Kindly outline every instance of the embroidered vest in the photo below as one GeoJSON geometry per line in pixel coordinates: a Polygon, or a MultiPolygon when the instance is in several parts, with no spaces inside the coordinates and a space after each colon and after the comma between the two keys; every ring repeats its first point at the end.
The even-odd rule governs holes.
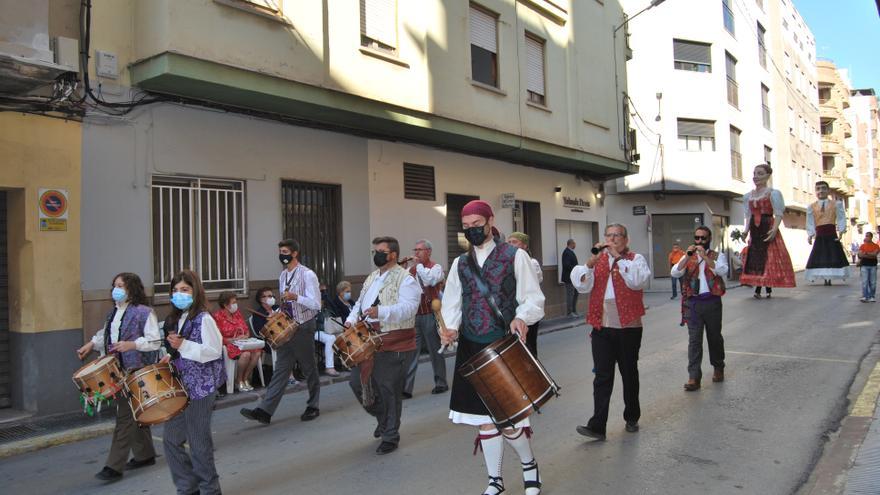
{"type": "MultiPolygon", "coordinates": [[[[683,292],[686,299],[691,297],[700,295],[699,263],[694,259],[690,259],[685,266],[685,272],[682,277],[683,283],[683,292]]],[[[708,263],[704,265],[704,274],[710,293],[715,296],[723,296],[726,291],[724,280],[720,274],[716,274],[709,271],[708,263]]],[[[714,260],[717,260],[718,253],[709,249],[706,254],[714,260]]]]}
{"type": "MultiPolygon", "coordinates": [[[[432,300],[439,298],[439,290],[438,285],[430,286],[426,285],[419,277],[417,273],[416,266],[412,266],[409,271],[410,273],[420,285],[422,289],[422,293],[419,306],[417,313],[418,315],[431,314],[433,313],[431,305],[432,300]]],[[[429,260],[427,263],[423,264],[425,268],[429,270],[437,264],[429,260]]]]}
{"type": "Polygon", "coordinates": [[[501,338],[508,333],[509,324],[515,317],[517,304],[516,299],[516,283],[514,261],[518,249],[509,244],[497,241],[496,245],[485,261],[480,271],[485,282],[488,292],[494,299],[502,314],[504,322],[500,322],[485,299],[480,292],[477,282],[477,276],[474,270],[475,264],[470,261],[470,253],[459,256],[457,268],[462,288],[462,312],[461,335],[471,341],[479,343],[490,343],[501,338]]]}
{"type": "MultiPolygon", "coordinates": [[[[615,300],[621,324],[625,326],[640,319],[645,313],[643,302],[643,291],[629,289],[621,276],[616,261],[611,268],[608,264],[609,256],[606,250],[599,257],[594,269],[594,285],[590,295],[588,323],[595,328],[601,328],[602,326],[606,287],[610,276],[615,295],[615,300]]],[[[630,261],[634,259],[635,253],[629,251],[621,257],[630,261]]]]}
{"type": "MultiPolygon", "coordinates": [[[[124,311],[121,319],[117,342],[122,341],[133,341],[144,336],[144,328],[152,311],[149,306],[129,304],[124,311]]],[[[157,351],[143,353],[137,350],[133,350],[116,354],[125,370],[129,371],[139,369],[146,365],[155,363],[159,357],[157,351]]],[[[104,338],[104,349],[109,353],[111,345],[111,326],[117,310],[113,309],[108,315],[105,327],[104,338]]]]}
{"type": "MultiPolygon", "coordinates": [[[[399,289],[405,278],[410,276],[408,271],[398,265],[389,270],[384,281],[378,297],[380,305],[393,305],[398,302],[399,294],[399,289]]],[[[381,323],[381,332],[387,332],[404,329],[411,329],[415,327],[415,314],[410,319],[397,323],[381,323]]],[[[364,283],[364,295],[379,276],[380,271],[376,270],[368,276],[364,283]]],[[[361,311],[373,304],[373,301],[361,301],[361,311]]]]}
{"type": "MultiPolygon", "coordinates": [[[[196,400],[204,398],[215,392],[226,380],[222,357],[205,363],[190,360],[183,357],[179,357],[172,362],[179,373],[190,400],[196,400]]],[[[202,340],[201,333],[203,319],[210,316],[207,312],[203,312],[192,318],[187,318],[180,331],[180,335],[186,339],[201,344],[202,340]]]]}
{"type": "Polygon", "coordinates": [[[811,207],[816,227],[823,225],[836,225],[837,217],[836,208],[837,210],[836,202],[827,198],[824,211],[821,210],[820,201],[815,202],[809,207],[811,207]]]}

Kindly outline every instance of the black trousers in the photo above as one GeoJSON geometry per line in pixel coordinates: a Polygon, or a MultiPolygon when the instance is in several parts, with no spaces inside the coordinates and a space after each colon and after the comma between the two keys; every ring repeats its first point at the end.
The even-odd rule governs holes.
{"type": "MultiPolygon", "coordinates": [[[[401,424],[402,408],[402,395],[409,365],[417,350],[403,352],[385,351],[377,352],[374,356],[374,366],[372,371],[371,382],[375,397],[374,403],[369,407],[364,408],[368,413],[376,418],[382,441],[399,444],[400,438],[399,429],[401,424]]],[[[360,380],[360,365],[352,368],[348,383],[359,401],[364,391],[360,380]]]]}
{"type": "Polygon", "coordinates": [[[610,399],[613,392],[615,364],[618,367],[623,384],[624,402],[625,406],[623,416],[626,422],[636,422],[640,419],[638,360],[643,328],[629,328],[623,329],[602,327],[601,329],[593,329],[591,335],[592,354],[595,368],[595,376],[593,384],[594,406],[594,414],[587,425],[591,430],[605,434],[609,411],[610,399]]]}
{"type": "Polygon", "coordinates": [[[700,381],[702,376],[701,366],[703,354],[703,335],[704,329],[708,346],[710,363],[713,367],[723,369],[725,365],[724,341],[721,333],[722,329],[722,304],[721,297],[705,301],[692,299],[688,301],[691,310],[688,322],[689,337],[688,356],[688,370],[689,378],[700,381]]]}

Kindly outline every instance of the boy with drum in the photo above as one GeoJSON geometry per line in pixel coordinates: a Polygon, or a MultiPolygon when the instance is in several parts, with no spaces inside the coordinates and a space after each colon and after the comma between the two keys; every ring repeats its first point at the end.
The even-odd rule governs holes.
{"type": "MultiPolygon", "coordinates": [[[[115,276],[112,284],[111,297],[116,305],[108,315],[104,326],[91,340],[77,350],[78,358],[83,359],[93,350],[115,355],[125,371],[131,372],[156,361],[161,338],[155,313],[148,305],[142,282],[137,274],[124,272],[115,276]]],[[[128,402],[120,393],[116,398],[116,423],[106,464],[102,470],[94,476],[101,480],[111,482],[121,479],[123,470],[129,470],[155,464],[155,452],[149,427],[139,427],[133,416],[128,402]],[[128,460],[129,451],[133,453],[133,458],[128,460]]]]}
{"type": "Polygon", "coordinates": [[[450,268],[442,301],[442,316],[448,329],[440,336],[444,346],[454,341],[459,341],[451,393],[449,418],[455,423],[478,427],[477,445],[482,447],[488,475],[488,484],[483,495],[497,495],[505,490],[501,470],[505,439],[516,452],[521,460],[526,495],[538,495],[541,491],[542,483],[530,443],[531,430],[528,418],[500,431],[475,390],[461,374],[460,365],[511,331],[525,341],[529,327],[544,317],[544,296],[527,252],[501,241],[494,226],[494,214],[490,205],[484,201],[474,200],[464,206],[461,213],[463,231],[471,246],[469,252],[456,259],[450,268]]]}

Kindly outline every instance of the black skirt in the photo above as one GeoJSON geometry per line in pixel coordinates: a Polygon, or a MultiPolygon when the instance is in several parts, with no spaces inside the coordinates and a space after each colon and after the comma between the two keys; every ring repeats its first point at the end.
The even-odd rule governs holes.
{"type": "Polygon", "coordinates": [[[459,338],[456,359],[450,398],[450,409],[460,413],[489,416],[488,410],[469,381],[461,375],[460,368],[462,364],[485,348],[492,344],[490,343],[478,343],[470,341],[464,338],[459,338]]]}
{"type": "Polygon", "coordinates": [[[807,263],[806,268],[810,269],[829,268],[843,268],[849,266],[849,261],[840,242],[833,236],[817,236],[814,241],[813,247],[807,263]]]}

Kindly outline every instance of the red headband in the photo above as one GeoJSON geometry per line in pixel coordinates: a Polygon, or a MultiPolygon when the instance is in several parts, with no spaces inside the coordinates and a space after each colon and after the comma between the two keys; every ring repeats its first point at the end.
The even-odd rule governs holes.
{"type": "Polygon", "coordinates": [[[479,215],[488,220],[489,218],[494,216],[493,210],[487,202],[480,200],[472,200],[465,205],[462,209],[461,214],[462,217],[469,215],[479,215]]]}

